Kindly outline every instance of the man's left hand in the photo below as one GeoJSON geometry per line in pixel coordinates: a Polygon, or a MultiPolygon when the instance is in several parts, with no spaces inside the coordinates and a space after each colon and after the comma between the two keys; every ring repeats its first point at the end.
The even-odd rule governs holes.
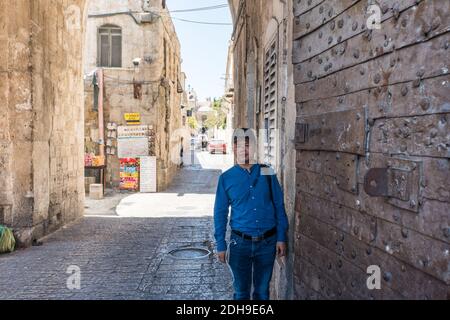
{"type": "Polygon", "coordinates": [[[280,258],[286,256],[287,246],[285,242],[277,242],[276,249],[277,247],[277,256],[280,258]]]}

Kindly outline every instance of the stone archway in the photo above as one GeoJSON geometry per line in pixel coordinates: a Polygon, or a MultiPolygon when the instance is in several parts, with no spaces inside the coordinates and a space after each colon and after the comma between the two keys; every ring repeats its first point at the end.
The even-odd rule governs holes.
{"type": "Polygon", "coordinates": [[[87,0],[59,0],[37,1],[19,0],[17,1],[1,1],[0,6],[0,61],[5,62],[0,65],[0,152],[0,223],[13,227],[20,245],[30,245],[32,241],[82,216],[84,201],[83,161],[84,127],[84,97],[82,73],[83,43],[87,4],[87,0]]]}

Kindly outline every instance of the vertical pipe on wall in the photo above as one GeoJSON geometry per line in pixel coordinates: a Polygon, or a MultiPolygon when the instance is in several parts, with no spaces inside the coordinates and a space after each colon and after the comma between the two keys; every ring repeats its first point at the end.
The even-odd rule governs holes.
{"type": "Polygon", "coordinates": [[[100,157],[105,155],[105,151],[104,130],[104,111],[103,107],[104,93],[104,77],[103,68],[102,70],[101,68],[96,70],[98,81],[99,86],[98,105],[98,111],[99,133],[99,153],[100,157]]]}

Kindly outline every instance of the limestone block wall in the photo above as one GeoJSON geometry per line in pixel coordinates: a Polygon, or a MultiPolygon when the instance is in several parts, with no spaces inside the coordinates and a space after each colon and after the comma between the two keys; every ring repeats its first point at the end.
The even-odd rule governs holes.
{"type": "MultiPolygon", "coordinates": [[[[158,22],[158,27],[161,33],[161,53],[162,63],[167,67],[163,71],[163,82],[159,89],[161,99],[157,111],[157,126],[156,149],[160,148],[159,153],[160,157],[158,164],[160,175],[158,185],[166,187],[170,184],[177,171],[177,164],[174,160],[179,156],[180,129],[182,128],[182,112],[181,108],[182,94],[178,92],[178,85],[181,78],[181,63],[180,44],[177,36],[176,31],[170,16],[162,14],[158,22]],[[166,50],[164,50],[164,38],[166,43],[166,50]]],[[[162,4],[158,1],[152,0],[150,10],[153,10],[162,4]]]]}
{"type": "Polygon", "coordinates": [[[0,144],[2,152],[0,158],[1,185],[0,190],[0,218],[8,225],[14,228],[20,244],[27,245],[33,240],[82,215],[84,195],[83,172],[83,111],[82,52],[84,25],[84,0],[63,1],[59,0],[37,1],[18,0],[20,1],[1,1],[0,6],[0,54],[3,62],[0,67],[2,81],[0,85],[2,121],[7,123],[0,131],[0,144]]]}

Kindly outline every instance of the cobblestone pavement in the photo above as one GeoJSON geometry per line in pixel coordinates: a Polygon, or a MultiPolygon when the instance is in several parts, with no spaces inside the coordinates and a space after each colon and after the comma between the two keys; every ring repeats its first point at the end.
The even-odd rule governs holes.
{"type": "Polygon", "coordinates": [[[182,252],[170,254],[172,250],[192,247],[211,250],[213,245],[213,236],[212,211],[215,186],[220,170],[202,170],[187,168],[180,172],[173,185],[166,193],[142,195],[149,198],[137,198],[132,201],[127,197],[121,201],[122,210],[117,210],[118,214],[111,214],[108,209],[95,216],[92,211],[82,219],[45,238],[42,245],[0,256],[0,299],[176,299],[187,300],[232,299],[231,278],[227,267],[218,262],[212,254],[202,257],[199,252],[192,252],[200,256],[195,259],[186,259],[186,255],[182,252]],[[80,289],[69,290],[67,284],[73,277],[68,271],[69,266],[76,266],[80,271],[80,289]],[[129,213],[143,201],[148,203],[147,215],[141,214],[134,215],[129,213]],[[166,201],[173,199],[166,210],[163,201],[156,205],[158,197],[168,197],[166,201]],[[198,197],[194,200],[190,200],[193,195],[198,197]]]}

